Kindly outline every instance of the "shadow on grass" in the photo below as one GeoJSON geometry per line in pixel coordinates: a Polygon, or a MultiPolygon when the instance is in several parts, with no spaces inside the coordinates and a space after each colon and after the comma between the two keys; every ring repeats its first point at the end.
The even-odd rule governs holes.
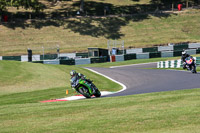
{"type": "MultiPolygon", "coordinates": [[[[133,5],[127,6],[116,6],[112,4],[101,2],[85,1],[84,8],[85,12],[78,16],[76,14],[78,8],[79,10],[80,2],[74,2],[70,8],[63,8],[59,9],[55,12],[51,12],[50,14],[41,13],[37,14],[32,13],[31,16],[32,19],[30,19],[30,13],[25,13],[19,12],[16,14],[12,14],[13,22],[4,24],[3,25],[9,28],[14,29],[18,27],[25,29],[25,28],[32,27],[38,29],[49,26],[53,26],[58,27],[63,26],[63,29],[69,29],[76,33],[83,35],[88,35],[94,37],[104,37],[108,39],[119,39],[125,35],[120,32],[120,28],[130,23],[131,21],[136,22],[148,19],[151,14],[157,17],[168,17],[171,15],[166,13],[161,13],[157,14],[155,11],[158,5],[154,4],[133,5]]],[[[163,10],[168,7],[162,6],[163,10]]],[[[137,2],[138,0],[132,0],[137,2]]]]}

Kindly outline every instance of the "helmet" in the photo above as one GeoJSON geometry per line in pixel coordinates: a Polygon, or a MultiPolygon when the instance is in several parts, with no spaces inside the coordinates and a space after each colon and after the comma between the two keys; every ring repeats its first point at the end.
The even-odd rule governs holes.
{"type": "Polygon", "coordinates": [[[74,71],[73,69],[70,73],[71,76],[74,76],[76,73],[75,69],[74,71]]]}
{"type": "Polygon", "coordinates": [[[186,51],[184,51],[183,50],[182,55],[185,55],[186,53],[186,51]]]}

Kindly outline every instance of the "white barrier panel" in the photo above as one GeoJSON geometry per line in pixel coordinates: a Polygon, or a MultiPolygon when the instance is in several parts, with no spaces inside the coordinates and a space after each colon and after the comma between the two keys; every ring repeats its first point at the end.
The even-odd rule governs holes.
{"type": "Polygon", "coordinates": [[[138,48],[134,49],[128,49],[126,50],[126,54],[137,53],[142,53],[143,52],[142,48],[138,48]]]}
{"type": "Polygon", "coordinates": [[[165,68],[169,68],[170,67],[169,63],[170,65],[169,61],[165,61],[165,68]]]}
{"type": "Polygon", "coordinates": [[[160,68],[164,68],[164,64],[162,60],[161,62],[160,66],[161,64],[160,68]]]}
{"type": "Polygon", "coordinates": [[[21,55],[21,62],[29,61],[28,60],[28,55],[21,55]]]}
{"type": "Polygon", "coordinates": [[[45,60],[44,59],[43,64],[53,64],[57,65],[61,63],[60,62],[59,60],[45,60]]]}
{"type": "Polygon", "coordinates": [[[175,61],[174,60],[170,61],[171,63],[171,68],[174,68],[175,66],[175,61]]]}
{"type": "Polygon", "coordinates": [[[124,55],[116,55],[115,58],[116,62],[123,61],[124,61],[124,55]]]}
{"type": "Polygon", "coordinates": [[[180,68],[181,66],[181,60],[178,60],[177,63],[177,67],[175,68],[180,68]]]}
{"type": "Polygon", "coordinates": [[[157,68],[180,68],[181,66],[181,60],[173,60],[171,61],[163,61],[157,62],[157,68]]]}
{"type": "Polygon", "coordinates": [[[149,53],[138,53],[140,54],[136,54],[136,58],[139,59],[149,59],[149,53]]]}
{"type": "Polygon", "coordinates": [[[32,61],[40,61],[40,55],[32,55],[32,61]]]}
{"type": "Polygon", "coordinates": [[[62,53],[58,56],[62,57],[66,57],[66,56],[70,58],[75,58],[76,57],[76,53],[62,53]]]}
{"type": "Polygon", "coordinates": [[[189,43],[188,48],[200,48],[200,43],[189,43]]]}
{"type": "Polygon", "coordinates": [[[173,51],[174,50],[174,46],[159,46],[158,49],[158,51],[173,51]]]}
{"type": "Polygon", "coordinates": [[[89,64],[91,64],[91,59],[89,58],[81,58],[79,59],[75,59],[75,65],[89,64]]]}
{"type": "Polygon", "coordinates": [[[193,55],[196,54],[196,49],[188,49],[190,50],[186,50],[187,54],[193,55]]]}
{"type": "Polygon", "coordinates": [[[0,60],[2,60],[2,56],[0,56],[0,60]]]}
{"type": "Polygon", "coordinates": [[[173,51],[166,51],[164,52],[165,51],[161,52],[161,57],[173,57],[174,53],[173,51]]]}

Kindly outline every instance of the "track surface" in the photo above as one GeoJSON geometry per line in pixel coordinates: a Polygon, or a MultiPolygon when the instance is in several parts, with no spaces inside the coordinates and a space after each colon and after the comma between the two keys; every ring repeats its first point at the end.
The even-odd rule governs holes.
{"type": "Polygon", "coordinates": [[[106,96],[106,97],[117,96],[121,96],[137,94],[146,93],[156,92],[167,91],[177,90],[186,89],[200,88],[200,73],[194,74],[190,72],[184,71],[166,70],[156,69],[142,69],[145,68],[156,68],[156,63],[152,63],[148,64],[144,64],[138,65],[127,66],[112,68],[89,68],[103,74],[123,84],[127,87],[127,89],[121,92],[114,94],[106,96]]]}

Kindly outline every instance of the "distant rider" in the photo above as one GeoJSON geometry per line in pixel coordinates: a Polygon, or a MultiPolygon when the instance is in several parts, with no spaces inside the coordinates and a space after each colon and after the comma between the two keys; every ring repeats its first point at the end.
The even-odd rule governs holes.
{"type": "Polygon", "coordinates": [[[187,65],[186,67],[186,63],[185,59],[191,55],[187,54],[188,53],[184,50],[182,53],[182,55],[181,59],[183,63],[183,69],[186,69],[187,65]]]}
{"type": "MultiPolygon", "coordinates": [[[[188,67],[185,60],[187,57],[190,57],[189,53],[188,55],[187,52],[184,50],[182,53],[182,58],[181,59],[183,63],[183,69],[186,69],[188,67]]],[[[196,60],[191,56],[194,61],[196,60]]]]}
{"type": "Polygon", "coordinates": [[[79,79],[86,79],[86,76],[82,75],[84,74],[78,73],[74,70],[73,69],[70,73],[71,79],[71,81],[70,79],[72,89],[76,90],[75,89],[76,83],[79,79]]]}

